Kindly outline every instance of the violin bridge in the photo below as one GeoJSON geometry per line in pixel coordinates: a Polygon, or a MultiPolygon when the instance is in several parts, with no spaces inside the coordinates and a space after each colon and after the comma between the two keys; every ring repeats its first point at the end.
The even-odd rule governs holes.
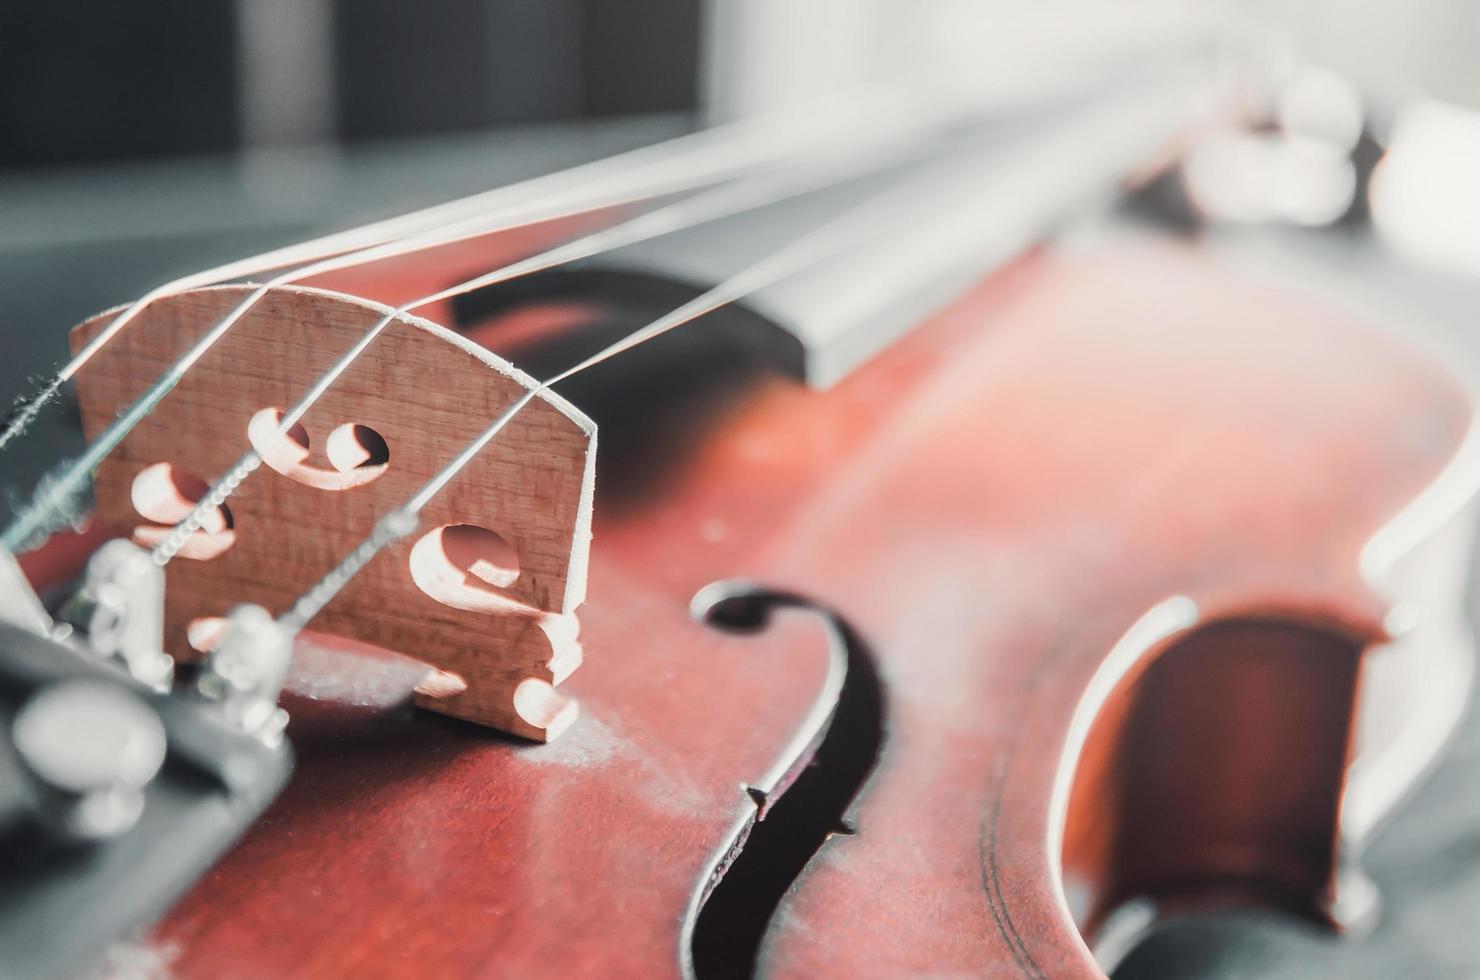
{"type": "MultiPolygon", "coordinates": [[[[94,482],[98,517],[145,548],[155,544],[251,446],[265,459],[166,567],[165,647],[180,660],[198,660],[216,621],[243,601],[280,613],[369,534],[380,516],[400,506],[495,417],[537,385],[535,380],[466,338],[417,317],[400,315],[318,401],[285,439],[270,440],[284,407],[293,404],[336,359],[389,311],[375,303],[319,290],[283,287],[258,301],[98,469],[94,482]]],[[[403,653],[435,668],[414,695],[417,705],[532,739],[553,739],[576,717],[577,705],[557,688],[582,661],[576,608],[584,601],[597,431],[589,419],[553,392],[541,392],[422,512],[419,531],[379,553],[310,624],[310,629],[403,653]]],[[[92,439],[170,365],[179,352],[243,300],[245,287],[215,287],[162,298],[100,352],[78,380],[84,428],[92,439]]],[[[76,348],[110,321],[104,313],[73,330],[76,348]]]]}

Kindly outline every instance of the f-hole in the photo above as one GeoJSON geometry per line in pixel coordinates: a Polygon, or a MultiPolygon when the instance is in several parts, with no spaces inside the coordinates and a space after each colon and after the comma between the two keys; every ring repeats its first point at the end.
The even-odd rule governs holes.
{"type": "Polygon", "coordinates": [[[302,423],[297,423],[281,436],[274,435],[284,413],[278,408],[264,408],[255,413],[249,421],[247,433],[250,443],[270,469],[301,484],[323,490],[340,491],[364,485],[376,479],[386,471],[390,458],[390,449],[384,438],[370,426],[354,423],[344,423],[331,430],[323,448],[323,454],[330,466],[324,467],[312,462],[313,439],[302,423]]]}
{"type": "Polygon", "coordinates": [[[1258,905],[1330,924],[1336,876],[1339,805],[1348,758],[1363,641],[1331,631],[1274,620],[1229,620],[1207,624],[1183,636],[1123,681],[1098,711],[1075,768],[1063,838],[1064,889],[1077,924],[1107,971],[1157,923],[1178,913],[1258,905]]]}
{"type": "Polygon", "coordinates": [[[787,891],[822,845],[833,835],[854,833],[846,815],[852,802],[872,771],[883,744],[883,700],[879,677],[864,643],[837,616],[798,597],[776,593],[752,592],[737,594],[708,606],[703,619],[713,627],[734,632],[762,631],[772,609],[779,605],[805,605],[830,618],[843,637],[846,654],[846,677],[832,719],[811,760],[784,792],[774,799],[755,799],[763,818],[753,823],[743,845],[707,898],[696,919],[691,948],[694,973],[703,980],[753,977],[760,947],[773,914],[787,891]]]}

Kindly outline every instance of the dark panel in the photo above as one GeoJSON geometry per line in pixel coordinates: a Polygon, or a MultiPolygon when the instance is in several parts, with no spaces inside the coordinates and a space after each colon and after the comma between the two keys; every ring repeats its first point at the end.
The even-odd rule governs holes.
{"type": "Polygon", "coordinates": [[[336,4],[335,36],[338,51],[339,133],[347,141],[428,134],[476,127],[487,121],[484,78],[487,46],[484,0],[448,0],[435,4],[410,4],[397,0],[356,0],[336,4]]]}
{"type": "Polygon", "coordinates": [[[583,85],[585,114],[591,117],[640,112],[692,111],[696,109],[701,5],[695,0],[589,0],[584,5],[583,40],[585,72],[583,85]]]}
{"type": "Polygon", "coordinates": [[[489,46],[483,75],[490,122],[531,122],[579,117],[582,113],[581,24],[581,0],[504,0],[489,3],[484,22],[489,46]]]}
{"type": "Polygon", "coordinates": [[[195,0],[121,0],[102,4],[81,0],[51,0],[45,3],[0,4],[0,166],[27,167],[217,151],[235,146],[234,22],[230,3],[195,0]]]}
{"type": "Polygon", "coordinates": [[[453,0],[430,7],[389,0],[356,0],[336,4],[340,133],[348,141],[411,136],[521,122],[687,110],[696,107],[699,7],[690,0],[659,0],[647,3],[580,0],[453,0]]]}
{"type": "MultiPolygon", "coordinates": [[[[660,0],[647,4],[582,0],[451,0],[428,6],[394,0],[355,0],[334,3],[335,66],[338,129],[346,141],[420,136],[523,122],[694,109],[696,102],[699,7],[689,0],[660,0]]],[[[239,143],[236,22],[233,3],[168,0],[94,4],[81,0],[0,5],[0,167],[37,167],[233,150],[239,143]]]]}

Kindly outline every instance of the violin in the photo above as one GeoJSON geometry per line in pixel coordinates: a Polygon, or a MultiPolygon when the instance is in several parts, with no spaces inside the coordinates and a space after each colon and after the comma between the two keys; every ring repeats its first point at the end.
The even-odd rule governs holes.
{"type": "MultiPolygon", "coordinates": [[[[16,441],[53,392],[74,378],[90,449],[43,486],[9,530],[5,645],[29,671],[78,655],[165,719],[154,772],[126,786],[140,809],[83,846],[171,867],[144,899],[100,901],[97,941],[142,929],[133,952],[175,976],[1102,976],[1156,923],[1190,910],[1256,905],[1351,929],[1378,913],[1360,849],[1439,751],[1463,706],[1473,665],[1456,632],[1477,475],[1470,382],[1450,359],[1229,271],[1188,243],[1042,244],[1063,221],[1110,195],[1206,113],[1209,90],[1157,84],[1099,98],[1051,125],[964,127],[923,119],[871,133],[842,114],[825,141],[792,118],[697,136],[200,273],[81,324],[72,333],[73,366],[9,419],[0,444],[16,441]],[[161,799],[206,784],[238,821],[171,840],[161,799]],[[88,480],[96,503],[86,533],[67,532],[88,480]],[[60,607],[30,600],[83,576],[60,607]]],[[[40,970],[77,968],[77,952],[39,943],[15,961],[40,970]]],[[[54,770],[23,753],[33,783],[54,770]]]]}

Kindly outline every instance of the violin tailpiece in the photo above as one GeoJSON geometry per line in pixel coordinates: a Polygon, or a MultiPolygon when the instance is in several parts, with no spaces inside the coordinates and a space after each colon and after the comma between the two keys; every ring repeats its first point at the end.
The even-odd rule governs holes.
{"type": "MultiPolygon", "coordinates": [[[[281,612],[370,533],[377,519],[402,504],[496,416],[536,385],[535,380],[464,337],[417,317],[400,315],[281,441],[271,440],[279,415],[389,310],[366,301],[320,290],[283,287],[257,302],[99,468],[94,478],[98,517],[145,547],[153,545],[252,444],[265,460],[166,568],[166,647],[183,660],[196,660],[213,621],[243,601],[281,612]]],[[[582,660],[576,611],[584,599],[597,435],[594,423],[558,395],[543,391],[422,511],[419,531],[379,554],[314,620],[310,628],[411,656],[435,669],[416,691],[417,705],[539,741],[556,737],[574,718],[578,707],[557,688],[582,660]]],[[[81,374],[78,387],[84,427],[92,439],[164,371],[181,350],[239,303],[247,290],[235,285],[180,293],[154,303],[81,374]]],[[[103,313],[72,331],[74,350],[107,325],[113,313],[103,313]]]]}

